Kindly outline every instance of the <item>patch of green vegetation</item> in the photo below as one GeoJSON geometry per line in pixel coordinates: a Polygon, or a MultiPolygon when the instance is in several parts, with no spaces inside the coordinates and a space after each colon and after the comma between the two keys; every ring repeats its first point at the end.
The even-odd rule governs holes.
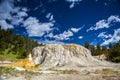
{"type": "Polygon", "coordinates": [[[15,75],[17,73],[14,73],[14,69],[5,67],[0,67],[0,75],[6,74],[15,75]]]}
{"type": "Polygon", "coordinates": [[[95,45],[91,45],[87,40],[84,44],[84,48],[85,47],[90,50],[91,50],[92,55],[94,56],[98,56],[104,54],[106,58],[106,60],[111,61],[116,63],[120,63],[120,39],[119,41],[113,44],[111,43],[110,42],[107,49],[107,46],[102,46],[98,43],[95,48],[95,45]]]}
{"type": "Polygon", "coordinates": [[[11,53],[7,54],[7,53],[2,54],[4,55],[0,55],[0,58],[4,60],[4,59],[11,60],[18,60],[17,55],[15,55],[11,53]]]}

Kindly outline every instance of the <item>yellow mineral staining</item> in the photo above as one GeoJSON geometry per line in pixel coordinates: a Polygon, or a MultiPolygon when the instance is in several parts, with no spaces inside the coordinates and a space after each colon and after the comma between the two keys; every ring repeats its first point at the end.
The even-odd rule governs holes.
{"type": "Polygon", "coordinates": [[[19,67],[23,68],[27,70],[34,70],[35,69],[35,65],[33,61],[28,57],[28,58],[20,60],[21,61],[17,61],[7,65],[7,67],[19,67]]]}
{"type": "Polygon", "coordinates": [[[67,44],[67,46],[73,47],[77,47],[77,45],[75,44],[67,44]]]}

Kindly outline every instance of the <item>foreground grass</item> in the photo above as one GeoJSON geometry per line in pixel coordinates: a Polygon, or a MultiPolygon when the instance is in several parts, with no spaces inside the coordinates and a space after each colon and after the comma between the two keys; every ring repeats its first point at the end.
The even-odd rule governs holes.
{"type": "Polygon", "coordinates": [[[30,71],[26,71],[28,70],[23,71],[19,71],[12,68],[4,67],[0,67],[0,76],[4,76],[6,78],[10,78],[12,75],[12,77],[15,76],[15,77],[22,76],[28,80],[33,76],[37,76],[41,74],[36,72],[30,71]]]}
{"type": "Polygon", "coordinates": [[[107,68],[102,70],[102,74],[106,75],[109,74],[118,74],[120,77],[120,72],[112,69],[107,68]]]}
{"type": "Polygon", "coordinates": [[[64,70],[58,70],[54,68],[50,68],[46,70],[50,71],[54,71],[58,73],[56,74],[77,74],[80,73],[76,70],[70,69],[72,70],[66,70],[68,69],[64,70]]]}
{"type": "MultiPolygon", "coordinates": [[[[71,79],[69,79],[70,80],[72,79],[72,80],[74,80],[74,79],[72,79],[72,78],[74,78],[74,77],[71,77],[71,76],[77,76],[78,77],[78,79],[76,77],[75,80],[80,80],[80,76],[82,78],[81,80],[85,78],[85,80],[120,80],[120,72],[119,71],[116,71],[113,69],[106,68],[102,70],[97,70],[97,72],[94,73],[93,72],[89,72],[89,74],[88,73],[86,73],[86,71],[81,73],[81,72],[79,72],[75,70],[58,70],[54,68],[49,68],[48,71],[54,71],[58,73],[47,73],[47,74],[42,73],[42,72],[40,73],[40,72],[27,71],[26,69],[25,71],[19,71],[12,68],[7,68],[7,67],[0,67],[0,76],[5,76],[6,78],[5,79],[8,79],[12,77],[16,77],[17,79],[18,77],[24,77],[25,80],[32,80],[34,76],[34,79],[37,79],[35,78],[36,76],[40,76],[40,77],[44,75],[44,77],[49,77],[49,76],[52,76],[53,78],[52,80],[55,80],[55,78],[57,78],[57,77],[60,78],[59,76],[59,74],[62,74],[63,77],[63,80],[64,80],[64,78],[68,78],[71,77],[71,79]],[[53,76],[56,76],[56,77],[53,77],[53,76]],[[51,75],[51,74],[53,74],[51,75]],[[68,76],[70,76],[68,77],[68,76]],[[85,77],[83,78],[83,77],[85,77]],[[90,78],[88,79],[88,78],[90,78]],[[78,76],[79,76],[79,77],[78,76]]],[[[61,80],[61,79],[57,79],[57,80],[61,80]]],[[[68,79],[65,79],[68,80],[68,79]]],[[[51,79],[50,80],[51,80],[51,79]]]]}
{"type": "Polygon", "coordinates": [[[103,69],[101,72],[102,76],[103,79],[110,80],[120,80],[120,72],[112,69],[107,68],[109,69],[105,68],[107,69],[103,69]]]}

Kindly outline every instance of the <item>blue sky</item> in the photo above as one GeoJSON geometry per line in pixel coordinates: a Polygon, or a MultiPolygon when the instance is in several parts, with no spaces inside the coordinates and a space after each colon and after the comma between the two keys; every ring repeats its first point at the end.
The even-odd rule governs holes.
{"type": "Polygon", "coordinates": [[[2,29],[6,29],[11,28],[15,34],[22,35],[34,39],[32,40],[36,40],[40,43],[46,43],[44,44],[51,43],[59,43],[64,44],[73,43],[80,44],[82,45],[85,41],[89,41],[91,44],[96,45],[98,42],[102,45],[108,45],[111,41],[111,43],[115,43],[120,40],[120,1],[118,0],[0,0],[0,24],[2,27],[2,29]]]}

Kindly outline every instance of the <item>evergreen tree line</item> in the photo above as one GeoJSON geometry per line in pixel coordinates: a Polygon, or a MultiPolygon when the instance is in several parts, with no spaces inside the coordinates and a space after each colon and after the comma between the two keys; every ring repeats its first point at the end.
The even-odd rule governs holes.
{"type": "Polygon", "coordinates": [[[17,57],[15,58],[20,59],[27,57],[27,56],[35,46],[41,45],[43,44],[38,44],[37,42],[32,40],[32,39],[27,38],[23,36],[17,35],[14,34],[11,29],[6,29],[8,30],[1,29],[1,26],[0,29],[0,55],[9,54],[17,55],[17,57]]]}
{"type": "Polygon", "coordinates": [[[84,47],[88,48],[91,52],[93,56],[97,56],[103,54],[106,56],[108,61],[110,61],[118,63],[120,62],[120,41],[116,42],[118,43],[113,44],[109,43],[108,47],[104,46],[100,46],[99,42],[96,46],[96,48],[94,45],[90,45],[90,44],[87,40],[84,44],[84,47]]]}

